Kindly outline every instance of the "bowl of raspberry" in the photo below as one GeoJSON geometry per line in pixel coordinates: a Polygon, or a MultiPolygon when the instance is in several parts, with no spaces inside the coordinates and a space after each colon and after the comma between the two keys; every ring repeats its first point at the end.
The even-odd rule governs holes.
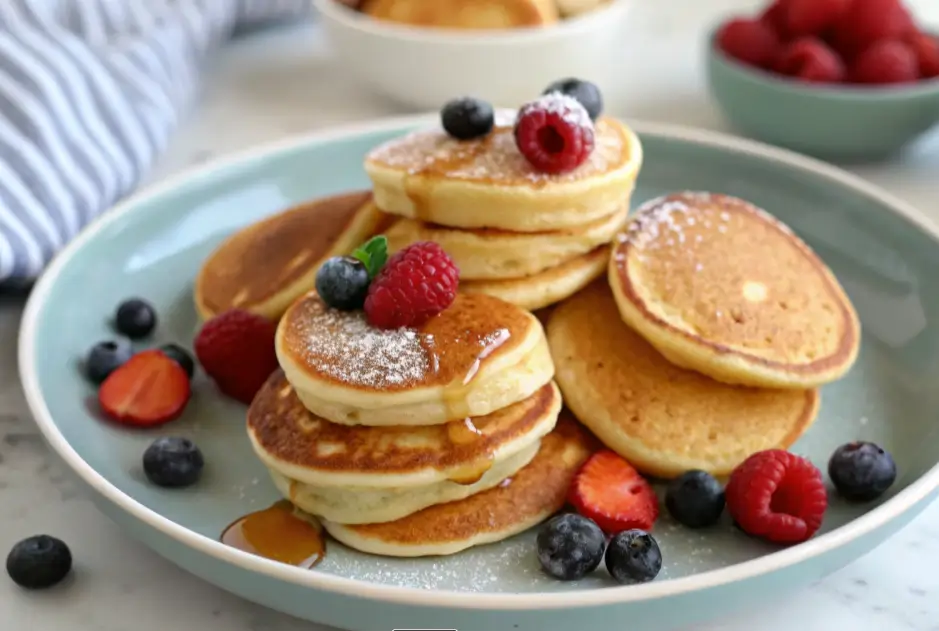
{"type": "Polygon", "coordinates": [[[710,91],[730,124],[740,132],[757,139],[831,161],[850,162],[881,160],[896,156],[939,123],[939,38],[916,19],[902,0],[776,0],[757,15],[730,17],[710,33],[707,44],[707,72],[710,91]]]}

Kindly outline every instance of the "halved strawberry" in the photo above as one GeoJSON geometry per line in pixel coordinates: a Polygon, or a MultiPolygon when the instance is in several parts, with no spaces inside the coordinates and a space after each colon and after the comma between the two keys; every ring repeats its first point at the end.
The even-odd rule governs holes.
{"type": "Polygon", "coordinates": [[[98,400],[102,410],[109,418],[125,424],[143,427],[155,426],[179,418],[190,397],[190,383],[185,370],[159,350],[147,350],[134,355],[131,359],[110,374],[98,390],[98,400]]]}
{"type": "Polygon", "coordinates": [[[570,491],[569,500],[580,514],[593,520],[609,535],[632,529],[651,530],[659,514],[658,500],[651,486],[626,460],[610,450],[604,450],[594,454],[582,467],[576,476],[570,491]]]}

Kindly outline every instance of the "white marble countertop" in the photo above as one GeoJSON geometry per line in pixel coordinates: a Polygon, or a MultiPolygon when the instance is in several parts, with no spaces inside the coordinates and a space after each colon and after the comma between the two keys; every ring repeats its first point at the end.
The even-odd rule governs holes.
{"type": "MultiPolygon", "coordinates": [[[[65,584],[45,593],[25,593],[6,580],[0,580],[0,626],[5,629],[31,628],[46,631],[164,631],[171,627],[212,631],[326,631],[322,627],[290,618],[231,596],[179,570],[122,533],[74,489],[61,464],[52,457],[41,442],[22,396],[15,364],[16,337],[23,298],[3,295],[0,299],[0,437],[0,550],[25,536],[47,531],[70,543],[76,560],[74,576],[65,584]]],[[[203,100],[183,125],[151,180],[156,180],[224,153],[334,124],[407,112],[350,81],[329,53],[315,26],[306,25],[255,35],[234,44],[216,57],[207,72],[203,100]]],[[[939,507],[937,503],[897,536],[842,571],[767,610],[745,613],[682,631],[829,631],[838,627],[855,631],[939,631],[939,576],[932,564],[939,556],[939,507]]],[[[616,113],[630,117],[721,129],[725,128],[705,92],[697,49],[700,29],[725,10],[755,6],[753,0],[669,0],[637,5],[634,36],[621,61],[624,78],[637,88],[616,113]]],[[[939,220],[934,181],[939,170],[939,132],[899,163],[853,169],[939,220]]],[[[939,2],[924,0],[913,3],[930,22],[939,25],[939,2]]]]}

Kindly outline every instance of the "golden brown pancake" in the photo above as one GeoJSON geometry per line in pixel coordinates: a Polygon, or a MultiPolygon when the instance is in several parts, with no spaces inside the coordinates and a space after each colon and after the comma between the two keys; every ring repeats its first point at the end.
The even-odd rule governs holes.
{"type": "Polygon", "coordinates": [[[282,372],[278,370],[268,380],[256,396],[248,411],[247,426],[256,449],[264,462],[291,478],[313,484],[330,484],[393,487],[463,477],[472,468],[478,476],[497,458],[505,456],[538,439],[553,428],[561,405],[560,394],[553,382],[547,384],[530,397],[486,416],[460,420],[441,425],[410,427],[395,426],[387,427],[349,426],[331,423],[309,412],[301,403],[282,372]]]}
{"type": "Polygon", "coordinates": [[[275,341],[279,363],[303,404],[316,414],[335,423],[374,425],[431,425],[472,416],[482,416],[530,396],[553,378],[553,368],[541,325],[529,312],[494,297],[480,294],[459,294],[449,308],[419,327],[385,331],[371,327],[362,311],[346,312],[328,308],[313,291],[290,307],[280,322],[275,341]]]}
{"type": "Polygon", "coordinates": [[[675,364],[691,368],[721,381],[746,385],[798,389],[817,386],[838,379],[848,371],[856,359],[860,343],[860,325],[852,304],[830,270],[801,239],[773,217],[744,200],[724,195],[704,193],[679,193],[649,202],[636,211],[624,234],[616,241],[609,267],[609,280],[623,319],[675,364]]]}
{"type": "Polygon", "coordinates": [[[599,280],[555,309],[548,324],[548,337],[557,372],[556,378],[568,407],[604,443],[646,474],[669,478],[691,469],[701,469],[716,475],[727,475],[750,454],[769,448],[788,448],[809,428],[817,413],[820,398],[816,390],[768,390],[723,384],[694,371],[678,367],[667,360],[619,318],[617,307],[607,284],[599,280]]]}
{"type": "Polygon", "coordinates": [[[324,521],[323,525],[332,536],[344,544],[368,553],[391,556],[409,557],[453,554],[470,547],[500,541],[535,526],[563,507],[571,483],[576,472],[597,447],[595,439],[568,416],[560,419],[554,431],[543,438],[538,454],[528,465],[496,487],[459,501],[436,505],[390,523],[346,526],[324,521]]]}
{"type": "Polygon", "coordinates": [[[340,254],[346,254],[384,227],[386,219],[371,202],[371,193],[364,191],[324,198],[303,204],[250,225],[226,239],[205,261],[196,279],[194,297],[197,311],[204,320],[232,308],[245,309],[273,319],[278,319],[290,303],[314,286],[316,273],[324,259],[340,254]]]}
{"type": "Polygon", "coordinates": [[[365,0],[360,7],[363,12],[376,19],[415,26],[460,29],[500,29],[548,25],[557,22],[559,16],[554,0],[365,0]]]}

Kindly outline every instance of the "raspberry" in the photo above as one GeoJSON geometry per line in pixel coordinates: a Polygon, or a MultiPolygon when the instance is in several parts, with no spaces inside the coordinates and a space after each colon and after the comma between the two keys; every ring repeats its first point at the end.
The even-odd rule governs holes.
{"type": "Polygon", "coordinates": [[[809,460],[779,449],[759,452],[750,456],[734,470],[725,489],[727,509],[736,522],[746,533],[772,542],[786,544],[800,543],[810,538],[821,526],[827,506],[827,491],[820,471],[809,460]]]}
{"type": "Polygon", "coordinates": [[[786,0],[784,7],[785,32],[792,37],[799,37],[811,35],[817,35],[836,24],[846,12],[850,4],[850,0],[786,0]]]}
{"type": "Polygon", "coordinates": [[[858,56],[851,68],[850,77],[853,82],[864,84],[896,84],[916,81],[919,76],[919,69],[916,56],[911,48],[902,42],[888,40],[875,43],[858,56]]]}
{"type": "Polygon", "coordinates": [[[781,74],[797,78],[809,82],[832,83],[840,82],[844,80],[846,72],[843,62],[837,54],[821,40],[811,37],[807,37],[795,41],[785,47],[775,65],[775,70],[781,74]]]}
{"type": "Polygon", "coordinates": [[[419,326],[451,305],[455,298],[459,282],[459,270],[443,249],[435,242],[417,242],[399,251],[392,256],[371,283],[365,302],[364,308],[368,321],[374,326],[384,329],[419,326]]]}
{"type": "Polygon", "coordinates": [[[850,60],[872,45],[882,40],[901,38],[915,31],[915,26],[912,17],[900,0],[859,0],[851,4],[840,21],[835,25],[833,39],[836,47],[843,57],[850,60]]]}
{"type": "Polygon", "coordinates": [[[595,142],[594,126],[588,112],[580,102],[570,96],[557,92],[553,92],[523,106],[519,111],[514,130],[516,145],[525,158],[539,171],[555,174],[571,171],[585,162],[594,148],[595,142]]]}
{"type": "Polygon", "coordinates": [[[772,29],[781,41],[787,38],[786,27],[786,23],[785,0],[777,0],[772,4],[763,12],[759,18],[760,21],[772,28],[772,29]]]}
{"type": "Polygon", "coordinates": [[[278,366],[274,345],[276,324],[263,317],[244,310],[233,309],[222,313],[205,323],[194,340],[194,351],[204,371],[224,394],[245,404],[250,404],[259,389],[270,375],[278,366]]]}
{"type": "Polygon", "coordinates": [[[718,34],[718,44],[723,52],[733,58],[746,64],[762,68],[768,68],[777,56],[781,45],[779,38],[774,30],[763,21],[739,18],[730,21],[723,26],[718,34]]]}
{"type": "Polygon", "coordinates": [[[917,58],[920,78],[932,78],[939,77],[939,39],[933,36],[922,33],[915,33],[907,38],[907,42],[911,47],[917,58]]]}

